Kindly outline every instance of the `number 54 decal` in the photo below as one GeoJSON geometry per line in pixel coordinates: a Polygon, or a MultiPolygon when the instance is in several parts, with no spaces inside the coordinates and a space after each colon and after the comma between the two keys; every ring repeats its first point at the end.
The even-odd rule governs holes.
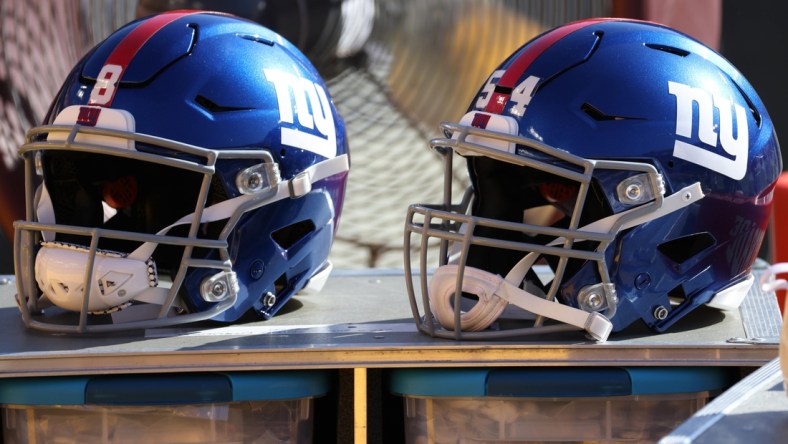
{"type": "MultiPolygon", "coordinates": [[[[512,90],[506,102],[506,105],[512,105],[508,112],[515,116],[521,116],[523,115],[533,96],[534,91],[541,78],[531,75],[515,86],[512,90]]],[[[505,70],[495,70],[487,81],[481,91],[475,104],[475,109],[485,109],[493,95],[498,80],[504,75],[505,70]]]]}

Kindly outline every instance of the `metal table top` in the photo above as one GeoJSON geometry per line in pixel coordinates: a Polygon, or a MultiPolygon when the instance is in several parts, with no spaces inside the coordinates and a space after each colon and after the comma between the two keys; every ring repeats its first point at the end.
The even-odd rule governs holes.
{"type": "Polygon", "coordinates": [[[753,290],[738,311],[724,312],[702,307],[687,315],[667,333],[656,335],[639,325],[614,335],[605,343],[590,342],[581,331],[495,342],[459,341],[429,337],[418,332],[410,310],[402,272],[372,269],[361,271],[335,271],[320,294],[295,297],[271,320],[239,325],[213,327],[195,326],[87,336],[63,335],[36,332],[25,329],[14,301],[15,285],[0,285],[0,377],[86,374],[290,369],[303,368],[358,368],[409,367],[579,365],[604,366],[680,365],[761,366],[777,356],[777,344],[772,339],[762,342],[730,338],[778,337],[781,320],[774,295],[753,290]],[[747,310],[748,301],[756,308],[747,310]]]}
{"type": "Polygon", "coordinates": [[[785,442],[785,438],[788,433],[788,397],[784,388],[784,376],[778,359],[774,359],[736,384],[698,412],[669,434],[660,440],[658,444],[715,444],[748,442],[759,443],[776,443],[785,442]]]}

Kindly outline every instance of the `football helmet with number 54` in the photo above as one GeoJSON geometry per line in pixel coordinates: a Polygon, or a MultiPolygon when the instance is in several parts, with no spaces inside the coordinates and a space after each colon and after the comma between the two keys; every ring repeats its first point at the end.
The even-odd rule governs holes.
{"type": "Polygon", "coordinates": [[[459,122],[441,125],[446,137],[432,140],[430,146],[446,158],[445,202],[434,205],[412,205],[406,217],[405,266],[409,296],[419,330],[431,335],[460,339],[513,337],[571,329],[584,330],[598,342],[640,320],[653,331],[663,332],[702,304],[721,309],[737,308],[753,283],[751,272],[769,221],[773,188],[783,165],[773,124],[759,96],[739,71],[713,50],[682,33],[654,23],[615,19],[590,19],[557,27],[526,43],[492,72],[459,122]],[[471,186],[461,201],[451,197],[454,153],[465,159],[471,186]]]}
{"type": "Polygon", "coordinates": [[[27,327],[56,332],[98,332],[120,329],[155,327],[204,320],[225,322],[271,317],[298,291],[317,291],[331,270],[328,257],[341,211],[349,162],[345,127],[319,74],[301,52],[279,35],[258,24],[226,14],[186,10],[152,15],[124,26],[90,51],[72,70],[52,104],[43,126],[32,129],[20,151],[26,165],[27,220],[15,222],[15,263],[19,305],[27,327]]]}

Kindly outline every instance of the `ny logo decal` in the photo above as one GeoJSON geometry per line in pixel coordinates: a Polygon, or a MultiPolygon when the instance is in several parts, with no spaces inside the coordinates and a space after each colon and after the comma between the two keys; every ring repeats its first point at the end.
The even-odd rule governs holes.
{"type": "Polygon", "coordinates": [[[674,144],[674,156],[718,172],[736,180],[741,180],[747,171],[749,139],[747,118],[745,108],[719,95],[713,95],[702,89],[675,82],[668,82],[668,92],[676,97],[676,133],[677,139],[674,144]],[[698,139],[703,146],[694,145],[690,142],[696,129],[698,139]],[[693,104],[697,104],[698,114],[696,127],[695,110],[693,104]],[[718,140],[724,153],[718,153],[718,140]],[[718,115],[718,119],[715,123],[715,107],[718,115]]]}

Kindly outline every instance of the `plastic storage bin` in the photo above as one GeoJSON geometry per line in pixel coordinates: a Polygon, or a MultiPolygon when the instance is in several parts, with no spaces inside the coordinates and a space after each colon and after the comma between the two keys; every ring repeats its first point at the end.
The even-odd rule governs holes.
{"type": "Polygon", "coordinates": [[[404,397],[405,442],[412,444],[445,443],[602,442],[655,442],[691,416],[713,396],[736,382],[739,373],[736,369],[715,367],[647,367],[641,368],[599,367],[542,367],[538,368],[432,369],[397,369],[390,372],[389,385],[391,392],[404,397]]]}
{"type": "Polygon", "coordinates": [[[3,443],[12,443],[225,443],[312,443],[314,398],[326,394],[332,385],[329,373],[321,371],[273,371],[268,372],[201,373],[48,377],[0,379],[0,401],[3,405],[3,443]]]}

